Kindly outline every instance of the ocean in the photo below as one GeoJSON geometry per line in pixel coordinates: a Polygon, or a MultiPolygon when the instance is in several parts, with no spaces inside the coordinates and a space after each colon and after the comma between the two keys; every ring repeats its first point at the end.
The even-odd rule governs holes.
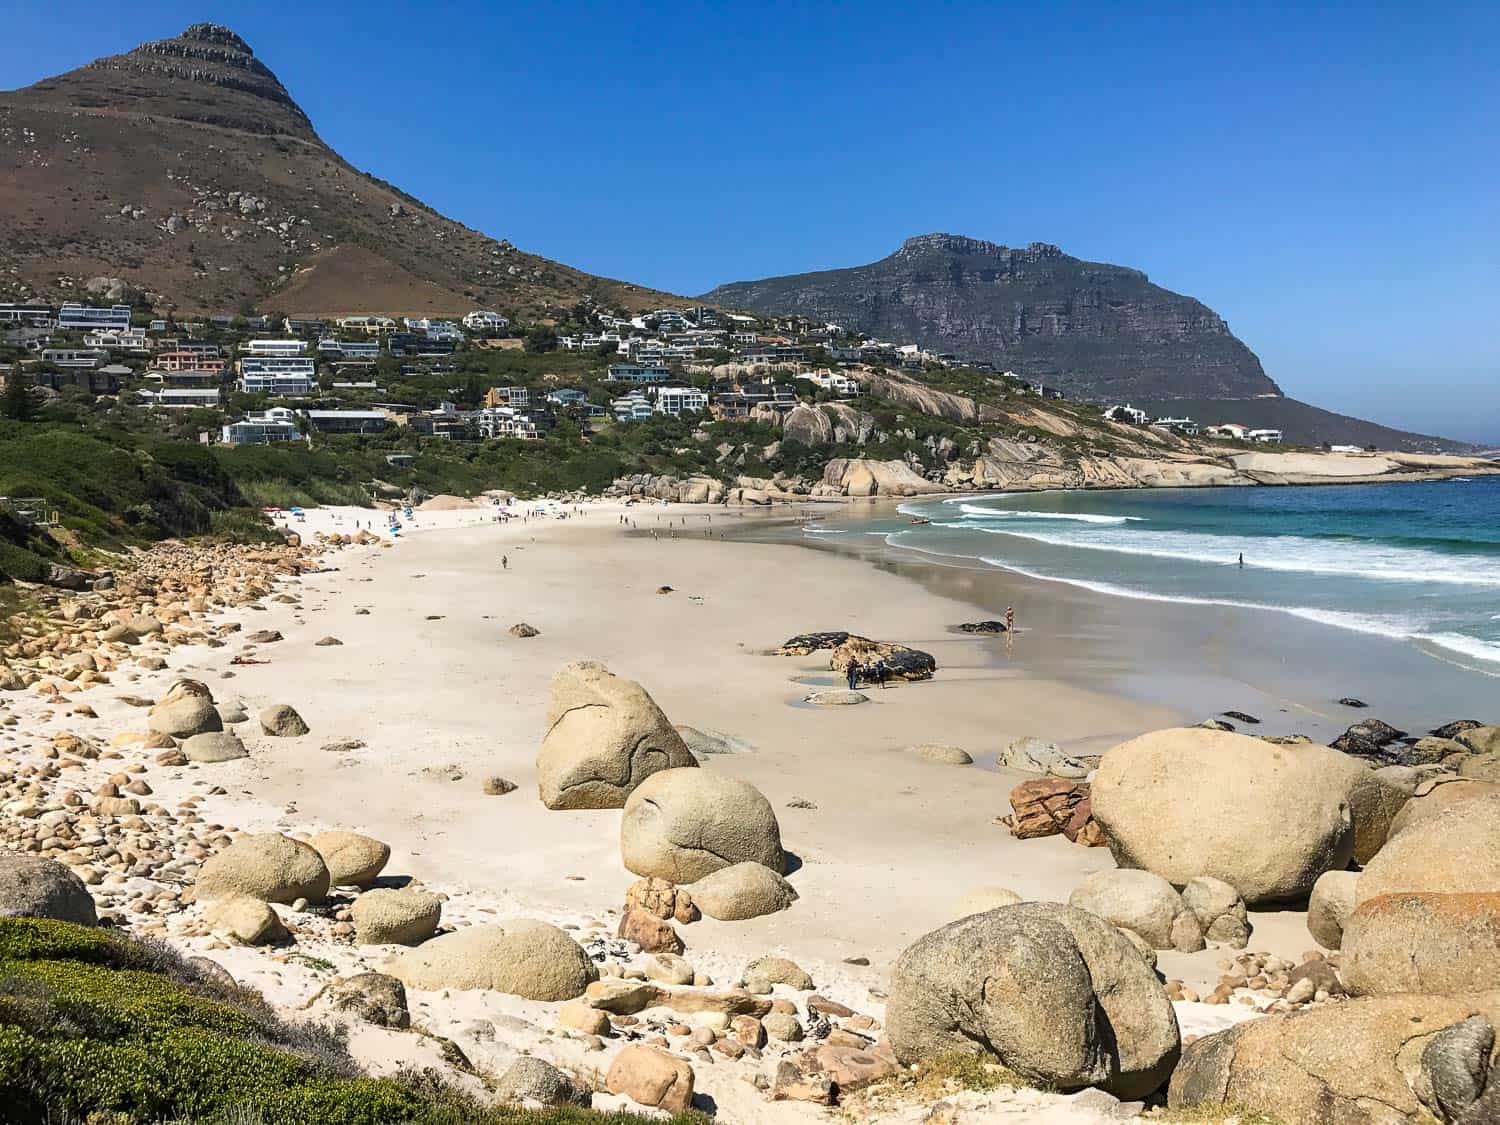
{"type": "Polygon", "coordinates": [[[826,520],[807,527],[809,537],[876,533],[894,547],[993,567],[1120,597],[1285,613],[1347,630],[1398,639],[1433,658],[1489,675],[1500,676],[1500,477],[1435,482],[1359,485],[975,494],[902,503],[897,517],[870,521],[826,520]]]}

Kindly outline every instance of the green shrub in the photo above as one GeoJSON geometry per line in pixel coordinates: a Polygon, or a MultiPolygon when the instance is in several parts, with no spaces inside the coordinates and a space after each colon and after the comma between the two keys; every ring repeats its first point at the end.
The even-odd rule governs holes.
{"type": "MultiPolygon", "coordinates": [[[[591,1125],[643,1125],[640,1117],[567,1108],[533,1112],[510,1107],[484,1107],[429,1076],[420,1082],[362,1077],[339,1040],[318,1024],[290,1024],[277,1017],[256,992],[211,983],[165,944],[134,941],[107,931],[51,921],[0,918],[0,1124],[15,1125],[73,1117],[113,1125],[169,1121],[207,1125],[591,1125]]],[[[681,1125],[701,1120],[697,1115],[683,1115],[681,1125]]]]}

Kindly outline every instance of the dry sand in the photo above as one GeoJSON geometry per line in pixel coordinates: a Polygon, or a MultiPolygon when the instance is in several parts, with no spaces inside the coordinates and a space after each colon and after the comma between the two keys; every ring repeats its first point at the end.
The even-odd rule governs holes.
{"type": "MultiPolygon", "coordinates": [[[[313,831],[336,826],[370,834],[392,845],[388,874],[411,875],[448,894],[444,924],[531,915],[587,932],[609,925],[634,877],[619,863],[619,811],[547,812],[536,798],[535,756],[544,728],[548,681],[560,664],[589,657],[643,683],[673,721],[733,736],[751,749],[703,763],[756,784],[776,807],[800,899],[789,911],[743,923],[699,922],[683,929],[691,961],[720,981],[734,981],[750,956],[785,952],[811,972],[820,991],[879,1017],[889,963],[914,938],[954,918],[964,894],[1004,885],[1029,898],[1063,901],[1085,874],[1113,865],[1107,850],[1081,848],[1061,838],[1017,842],[996,822],[1022,773],[936,764],[907,751],[926,741],[958,744],[980,759],[1025,734],[1093,750],[1188,717],[1172,709],[1029,672],[1023,646],[1004,664],[984,642],[947,631],[981,611],[855,558],[703,535],[740,519],[717,509],[590,504],[568,519],[537,515],[496,523],[493,508],[414,512],[396,544],[346,549],[327,556],[328,569],[287,586],[301,601],[232,611],[245,627],[222,648],[177,647],[164,670],[88,692],[106,736],[141,724],[144,715],[115,698],[124,690],[155,697],[182,673],[207,680],[220,700],[242,698],[252,715],[269,703],[292,703],[312,728],[306,737],[276,740],[242,724],[249,759],[149,775],[163,805],[197,793],[204,817],[248,830],[313,831]],[[935,681],[871,691],[868,704],[821,709],[801,702],[808,691],[834,681],[823,660],[765,654],[793,633],[843,628],[932,651],[941,669],[935,681]],[[506,796],[485,796],[482,780],[498,774],[519,786],[506,796]],[[284,640],[248,647],[241,637],[257,629],[280,630],[284,640]],[[541,630],[528,640],[507,633],[522,620],[541,630]],[[230,665],[247,652],[266,664],[230,665]],[[360,739],[359,750],[322,749],[360,739]]],[[[551,1036],[552,1008],[490,993],[411,994],[415,1022],[456,1040],[481,1068],[497,1071],[523,1049],[587,1072],[602,1062],[581,1040],[551,1036]]],[[[309,922],[293,951],[233,949],[205,938],[178,938],[288,1008],[304,1005],[330,973],[378,967],[386,951],[320,940],[309,922]]],[[[699,1084],[729,1121],[804,1121],[819,1112],[803,1104],[769,1103],[732,1068],[700,1069],[699,1084]]],[[[991,1094],[986,1113],[1029,1120],[1095,1120],[1054,1095],[991,1094]]],[[[361,1027],[355,1052],[379,1068],[426,1060],[427,1040],[361,1027]]],[[[1312,945],[1298,915],[1257,915],[1252,948],[1291,957],[1312,945]]],[[[320,509],[290,523],[303,535],[385,525],[367,511],[320,509]]],[[[1177,1005],[1185,1033],[1210,1031],[1251,1013],[1243,1006],[1177,1005]]],[[[1209,987],[1221,952],[1161,956],[1164,972],[1209,987]]],[[[70,724],[61,715],[35,727],[41,738],[70,724]]]]}

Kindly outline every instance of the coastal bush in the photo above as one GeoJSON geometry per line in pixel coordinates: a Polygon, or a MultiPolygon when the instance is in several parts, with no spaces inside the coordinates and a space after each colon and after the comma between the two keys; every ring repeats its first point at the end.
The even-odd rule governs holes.
{"type": "MultiPolygon", "coordinates": [[[[340,1038],[319,1024],[284,1022],[254,991],[213,982],[165,944],[136,941],[108,931],[48,920],[0,919],[0,1121],[8,1125],[75,1118],[117,1124],[169,1121],[239,1125],[437,1125],[529,1123],[640,1125],[640,1117],[567,1108],[541,1111],[484,1107],[433,1078],[375,1079],[361,1075],[340,1038]]],[[[688,1114],[679,1123],[700,1120],[688,1114]]]]}

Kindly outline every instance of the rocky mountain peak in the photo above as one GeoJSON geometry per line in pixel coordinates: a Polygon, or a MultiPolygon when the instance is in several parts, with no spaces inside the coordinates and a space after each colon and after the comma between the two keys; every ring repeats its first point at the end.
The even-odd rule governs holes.
{"type": "Polygon", "coordinates": [[[269,67],[256,56],[247,42],[230,28],[210,23],[196,23],[175,37],[147,42],[124,53],[100,58],[74,71],[38,83],[23,92],[42,100],[65,103],[77,108],[138,111],[265,134],[286,134],[314,138],[310,120],[269,67]]]}

